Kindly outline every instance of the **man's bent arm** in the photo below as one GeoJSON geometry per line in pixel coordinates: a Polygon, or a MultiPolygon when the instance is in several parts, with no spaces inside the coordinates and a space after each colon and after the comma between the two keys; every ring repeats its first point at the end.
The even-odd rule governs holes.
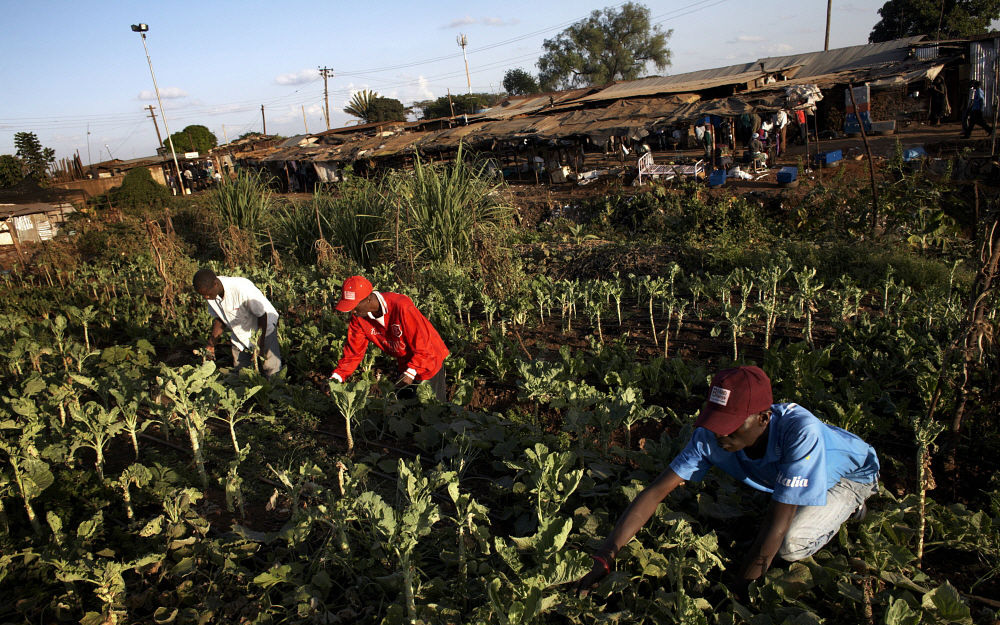
{"type": "Polygon", "coordinates": [[[684,480],[669,468],[663,472],[633,500],[619,518],[614,529],[598,550],[599,554],[614,558],[620,549],[632,539],[651,517],[660,503],[674,490],[683,484],[684,480]]]}
{"type": "Polygon", "coordinates": [[[213,317],[213,324],[211,329],[207,347],[209,351],[214,351],[216,345],[220,336],[221,336],[224,329],[224,325],[220,319],[213,317]]]}
{"type": "Polygon", "coordinates": [[[755,580],[762,576],[781,547],[792,520],[798,508],[797,505],[772,501],[768,513],[755,542],[749,551],[748,559],[742,568],[741,577],[747,580],[755,580]]]}

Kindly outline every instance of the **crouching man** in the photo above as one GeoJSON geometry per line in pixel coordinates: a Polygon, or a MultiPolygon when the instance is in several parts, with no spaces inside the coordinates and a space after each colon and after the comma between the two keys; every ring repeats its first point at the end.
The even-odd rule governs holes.
{"type": "Polygon", "coordinates": [[[618,520],[613,532],[593,554],[594,568],[578,582],[578,589],[587,590],[609,572],[616,554],[652,516],[658,504],[686,481],[700,481],[713,465],[753,488],[772,494],[770,505],[756,539],[736,573],[746,582],[761,577],[776,555],[787,561],[798,561],[815,553],[831,539],[847,519],[864,515],[866,499],[877,490],[879,463],[875,450],[860,438],[840,428],[828,425],[795,403],[773,404],[771,382],[759,367],[747,366],[720,371],[712,380],[709,396],[697,419],[691,439],[666,470],[635,498],[618,520]]]}
{"type": "Polygon", "coordinates": [[[270,378],[282,368],[281,354],[276,331],[279,316],[275,308],[257,287],[248,279],[240,277],[217,276],[211,269],[201,268],[194,274],[193,287],[206,301],[213,318],[213,323],[206,349],[210,358],[214,359],[216,346],[225,326],[230,330],[234,365],[236,370],[253,365],[254,350],[252,343],[252,332],[258,331],[257,346],[263,360],[261,371],[270,378]]]}
{"type": "Polygon", "coordinates": [[[429,383],[439,401],[446,401],[446,381],[443,363],[449,352],[438,332],[407,296],[395,293],[375,291],[370,281],[361,276],[353,276],[344,281],[336,310],[351,313],[343,355],[329,379],[342,382],[354,372],[364,356],[369,343],[373,343],[388,354],[395,357],[400,375],[396,383],[401,396],[414,395],[416,391],[411,385],[425,381],[429,383]]]}

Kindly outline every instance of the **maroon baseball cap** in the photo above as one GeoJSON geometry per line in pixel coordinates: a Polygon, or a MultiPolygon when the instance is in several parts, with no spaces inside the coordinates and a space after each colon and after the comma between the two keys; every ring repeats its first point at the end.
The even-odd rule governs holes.
{"type": "Polygon", "coordinates": [[[366,298],[373,292],[373,287],[369,280],[361,276],[352,276],[344,281],[342,288],[342,295],[336,306],[336,310],[343,312],[348,312],[352,310],[356,307],[357,303],[366,298]]]}
{"type": "Polygon", "coordinates": [[[748,416],[768,410],[773,403],[773,396],[770,380],[763,370],[755,366],[743,366],[719,371],[712,380],[709,395],[695,423],[695,427],[703,427],[719,435],[726,436],[733,433],[744,423],[748,416]]]}

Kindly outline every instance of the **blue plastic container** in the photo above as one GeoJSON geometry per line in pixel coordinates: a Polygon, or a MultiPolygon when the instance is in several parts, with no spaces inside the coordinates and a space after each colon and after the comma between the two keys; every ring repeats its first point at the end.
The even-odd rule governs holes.
{"type": "Polygon", "coordinates": [[[786,184],[791,183],[797,180],[798,169],[795,167],[788,166],[790,167],[784,167],[780,169],[777,175],[777,182],[780,184],[786,184]]]}
{"type": "Polygon", "coordinates": [[[830,166],[835,164],[843,159],[842,150],[834,150],[817,154],[816,159],[817,163],[822,166],[830,166]]]}
{"type": "Polygon", "coordinates": [[[726,183],[727,174],[726,170],[722,169],[716,169],[718,170],[713,170],[709,177],[709,186],[713,188],[717,188],[722,186],[726,183]]]}

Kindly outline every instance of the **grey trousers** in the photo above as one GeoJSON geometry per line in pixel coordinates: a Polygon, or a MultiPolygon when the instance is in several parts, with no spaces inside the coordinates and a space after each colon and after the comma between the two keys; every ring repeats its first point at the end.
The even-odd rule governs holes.
{"type": "Polygon", "coordinates": [[[839,482],[827,491],[827,503],[823,506],[799,506],[777,555],[789,562],[801,560],[819,551],[839,530],[841,526],[878,488],[878,480],[865,484],[841,478],[839,482]]]}
{"type": "MultiPolygon", "coordinates": [[[[281,353],[276,331],[273,331],[266,335],[264,341],[264,350],[261,354],[263,361],[261,366],[261,370],[267,377],[271,377],[281,369],[282,365],[281,353]]],[[[245,367],[253,367],[253,349],[247,351],[241,350],[234,344],[232,347],[234,366],[237,371],[245,367]]]]}

